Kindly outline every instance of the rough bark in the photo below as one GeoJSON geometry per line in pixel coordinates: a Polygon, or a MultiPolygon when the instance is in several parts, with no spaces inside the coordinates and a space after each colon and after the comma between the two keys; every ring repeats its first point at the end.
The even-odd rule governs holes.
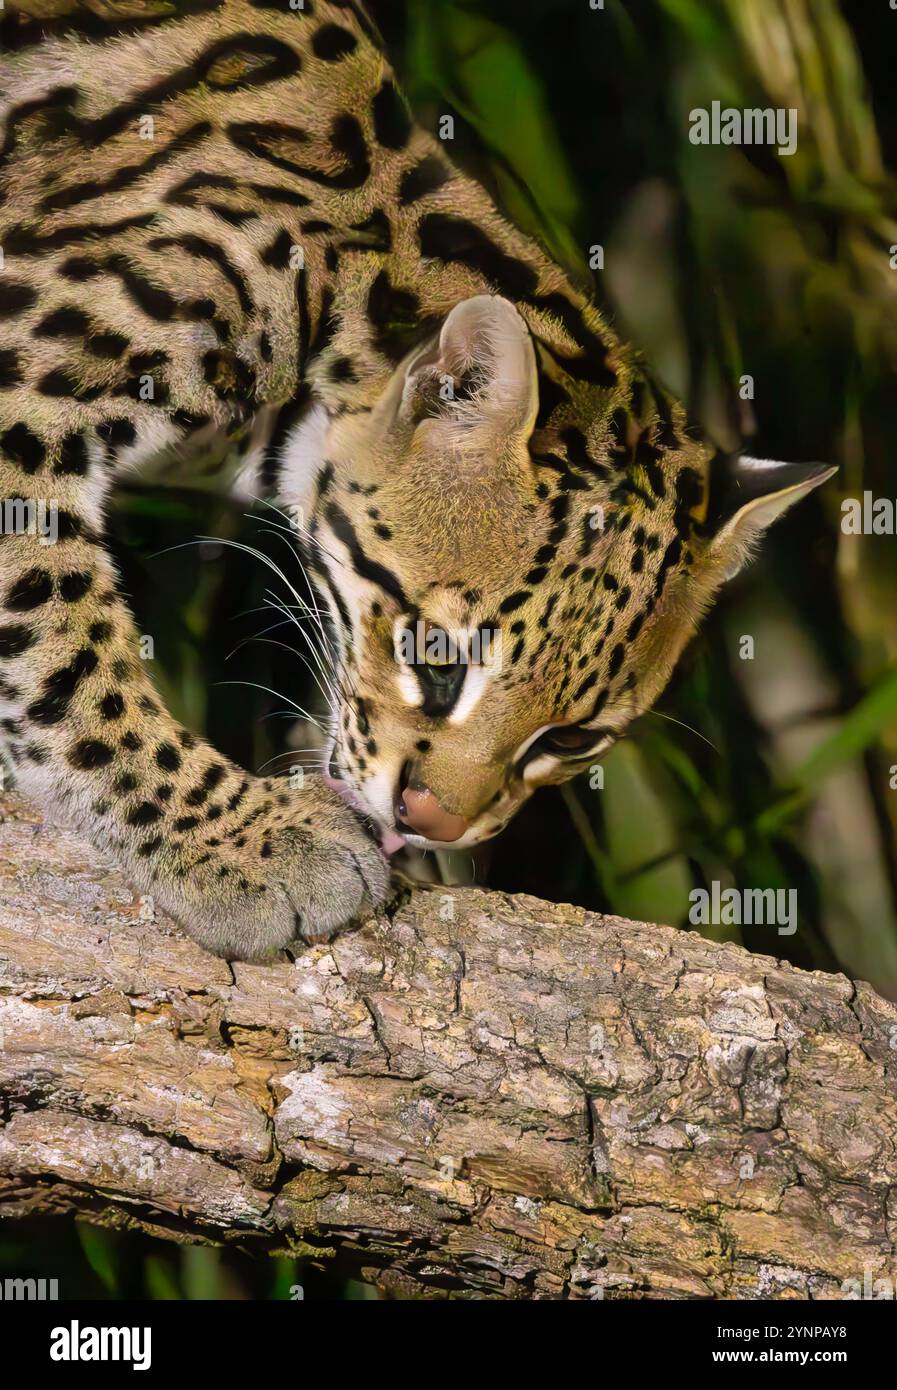
{"type": "Polygon", "coordinates": [[[47,828],[22,802],[0,798],[0,1214],[77,1211],[105,1224],[132,1225],[177,1240],[214,1240],[332,1260],[399,1293],[517,1298],[843,1296],[843,1280],[894,1274],[897,1221],[897,1010],[865,985],[801,970],[696,936],[524,898],[465,889],[414,892],[388,916],[296,957],[268,965],[228,964],[204,954],[73,835],[47,828]]]}

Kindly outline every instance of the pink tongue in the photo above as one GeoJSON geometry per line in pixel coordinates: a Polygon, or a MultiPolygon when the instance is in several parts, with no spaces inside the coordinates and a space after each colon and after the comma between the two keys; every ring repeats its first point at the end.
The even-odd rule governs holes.
{"type": "MultiPolygon", "coordinates": [[[[364,814],[370,814],[360,799],[348,783],[333,778],[324,771],[322,778],[325,784],[333,790],[348,804],[364,814]]],[[[377,828],[382,850],[387,856],[391,856],[407,846],[403,837],[391,829],[377,828]]]]}

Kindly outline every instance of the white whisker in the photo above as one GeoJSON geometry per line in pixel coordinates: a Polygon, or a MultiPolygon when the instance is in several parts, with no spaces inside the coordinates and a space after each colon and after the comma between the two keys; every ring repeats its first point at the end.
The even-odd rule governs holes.
{"type": "Polygon", "coordinates": [[[687,723],[672,716],[655,709],[646,711],[647,714],[662,718],[674,723],[687,730],[703,741],[716,753],[720,755],[720,749],[709,739],[698,730],[687,723]]]}
{"type": "Polygon", "coordinates": [[[273,695],[278,698],[286,700],[301,717],[314,725],[326,736],[325,730],[321,726],[318,721],[301,706],[297,704],[281,692],[255,682],[234,680],[216,682],[215,685],[239,685],[257,689],[273,695]]]}

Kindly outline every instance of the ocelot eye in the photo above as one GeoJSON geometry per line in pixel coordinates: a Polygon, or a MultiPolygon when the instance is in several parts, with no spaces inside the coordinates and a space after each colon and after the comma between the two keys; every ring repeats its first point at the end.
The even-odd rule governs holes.
{"type": "Polygon", "coordinates": [[[538,751],[551,753],[557,756],[573,756],[586,753],[598,745],[606,735],[602,730],[574,725],[558,726],[545,732],[537,741],[538,751]]]}
{"type": "Polygon", "coordinates": [[[466,669],[466,663],[457,662],[451,663],[438,663],[427,661],[414,664],[414,669],[420,680],[433,687],[457,684],[462,680],[466,669]]]}
{"type": "Polygon", "coordinates": [[[437,716],[450,711],[458,697],[468,669],[467,663],[458,662],[439,664],[428,662],[419,662],[413,666],[424,696],[423,711],[427,716],[437,716]]]}

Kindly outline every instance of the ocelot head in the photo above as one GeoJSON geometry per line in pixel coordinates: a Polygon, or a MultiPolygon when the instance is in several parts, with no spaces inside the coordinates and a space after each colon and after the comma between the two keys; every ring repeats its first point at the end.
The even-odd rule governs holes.
{"type": "MultiPolygon", "coordinates": [[[[687,433],[678,406],[637,416],[610,392],[570,383],[566,401],[537,429],[541,394],[551,389],[547,363],[518,308],[499,296],[478,295],[452,309],[440,330],[399,364],[370,410],[319,413],[295,447],[308,450],[310,429],[320,463],[310,515],[310,559],[333,617],[340,665],[338,704],[332,711],[331,767],[382,825],[399,829],[416,847],[473,846],[500,831],[536,787],[570,778],[601,758],[661,693],[684,646],[719,586],[739,568],[770,521],[835,470],[725,457],[687,433]]],[[[626,401],[634,396],[632,376],[624,383],[626,401]]]]}

